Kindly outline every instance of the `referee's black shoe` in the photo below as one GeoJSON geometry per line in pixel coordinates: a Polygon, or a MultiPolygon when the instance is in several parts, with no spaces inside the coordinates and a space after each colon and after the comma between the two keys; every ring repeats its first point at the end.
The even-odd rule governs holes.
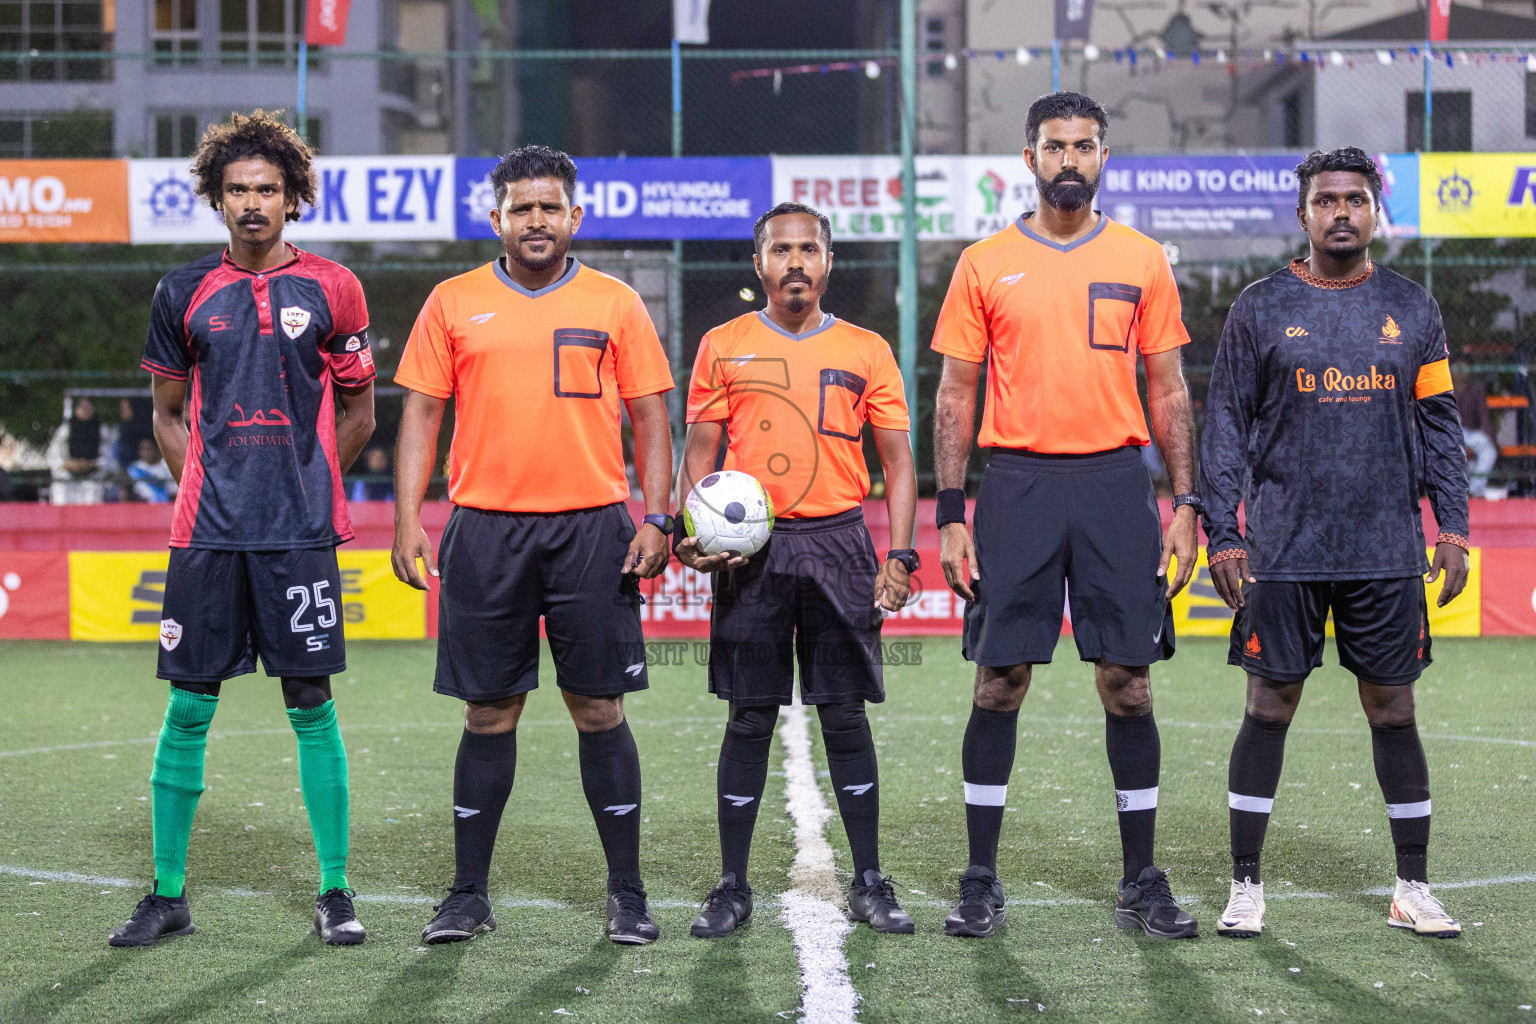
{"type": "Polygon", "coordinates": [[[1127,883],[1123,877],[1119,883],[1119,896],[1115,912],[1115,922],[1118,927],[1129,929],[1139,928],[1148,936],[1172,939],[1198,937],[1198,925],[1196,919],[1179,907],[1172,895],[1166,872],[1150,865],[1143,869],[1135,882],[1127,883]]]}
{"type": "Polygon", "coordinates": [[[659,929],[650,915],[645,890],[639,882],[618,882],[611,891],[606,906],[606,932],[611,941],[620,944],[644,945],[653,942],[659,937],[659,929]]]}
{"type": "Polygon", "coordinates": [[[738,883],[735,873],[727,873],[709,894],[700,913],[691,924],[690,932],[694,937],[709,938],[724,937],[751,919],[753,908],[751,887],[738,883]]]}
{"type": "Polygon", "coordinates": [[[446,943],[467,940],[482,932],[495,931],[496,924],[488,896],[471,883],[451,887],[445,900],[434,908],[435,916],[422,933],[423,940],[430,944],[446,943]]]}
{"type": "Polygon", "coordinates": [[[129,920],[109,933],[109,945],[115,947],[132,947],[152,945],[161,938],[192,934],[195,930],[191,917],[189,902],[185,893],[175,898],[160,896],[152,892],[138,903],[129,920]]]}
{"type": "Polygon", "coordinates": [[[871,869],[864,872],[862,884],[855,884],[850,887],[848,898],[848,916],[851,920],[869,923],[873,930],[884,933],[897,934],[912,934],[915,929],[914,922],[898,903],[890,879],[876,870],[871,869]]]}
{"type": "Polygon", "coordinates": [[[343,888],[334,888],[321,893],[317,898],[314,919],[314,930],[326,945],[360,945],[366,937],[365,929],[356,916],[353,904],[354,891],[343,888]]]}
{"type": "Polygon", "coordinates": [[[965,937],[990,937],[998,926],[1005,923],[1006,915],[1003,887],[994,872],[983,866],[972,865],[959,877],[960,903],[945,919],[945,931],[947,935],[965,937]]]}

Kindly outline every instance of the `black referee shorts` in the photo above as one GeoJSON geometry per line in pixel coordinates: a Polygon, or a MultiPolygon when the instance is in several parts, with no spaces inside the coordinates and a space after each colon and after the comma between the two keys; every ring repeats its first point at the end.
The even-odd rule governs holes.
{"type": "Polygon", "coordinates": [[[638,577],[621,572],[635,528],[623,503],[608,506],[554,513],[514,513],[455,507],[444,533],[440,552],[439,641],[434,691],[468,701],[495,701],[533,690],[538,686],[539,622],[542,618],[561,690],[596,698],[648,688],[638,577]]]}
{"type": "Polygon", "coordinates": [[[1242,586],[1244,604],[1235,617],[1230,638],[1228,664],[1242,666],[1248,673],[1277,682],[1291,683],[1304,681],[1313,669],[1321,667],[1326,621],[1332,610],[1340,666],[1359,678],[1382,686],[1414,683],[1432,660],[1425,589],[1421,576],[1347,581],[1260,581],[1242,586]]]}
{"type": "Polygon", "coordinates": [[[963,649],[966,659],[991,667],[1050,662],[1060,635],[1064,607],[1070,606],[1073,633],[1080,657],[1136,668],[1171,657],[1175,648],[1171,607],[1165,596],[1166,578],[1157,573],[1163,544],[1153,484],[1136,447],[1129,447],[1085,455],[1053,455],[1000,449],[993,451],[975,503],[974,535],[981,579],[971,583],[977,598],[965,611],[963,649]]]}
{"type": "Polygon", "coordinates": [[[879,565],[860,507],[833,516],[775,520],[770,542],[742,567],[717,573],[714,580],[708,689],[723,699],[747,706],[788,705],[793,702],[795,665],[798,660],[802,701],[806,704],[829,704],[860,700],[879,703],[885,699],[880,651],[881,612],[875,607],[874,588],[879,565]]]}

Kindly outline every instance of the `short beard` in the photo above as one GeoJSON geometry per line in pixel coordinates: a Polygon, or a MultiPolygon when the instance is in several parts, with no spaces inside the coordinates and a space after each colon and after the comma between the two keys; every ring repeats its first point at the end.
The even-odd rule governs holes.
{"type": "Polygon", "coordinates": [[[521,252],[521,247],[515,243],[511,246],[505,247],[506,255],[520,266],[533,273],[542,273],[548,271],[565,260],[569,247],[568,241],[562,248],[557,240],[552,245],[551,254],[541,259],[529,259],[524,257],[521,252]]]}
{"type": "Polygon", "coordinates": [[[1068,172],[1063,172],[1049,183],[1036,173],[1037,189],[1042,202],[1064,212],[1075,212],[1088,206],[1096,195],[1099,184],[1097,180],[1091,181],[1082,176],[1063,178],[1068,172]]]}
{"type": "Polygon", "coordinates": [[[810,305],[810,301],[806,298],[802,296],[794,296],[787,299],[785,305],[787,310],[791,313],[797,315],[803,312],[810,305]]]}
{"type": "Polygon", "coordinates": [[[1321,247],[1320,251],[1329,257],[1343,263],[1357,259],[1369,249],[1369,244],[1353,244],[1346,248],[1342,248],[1327,246],[1321,247]]]}

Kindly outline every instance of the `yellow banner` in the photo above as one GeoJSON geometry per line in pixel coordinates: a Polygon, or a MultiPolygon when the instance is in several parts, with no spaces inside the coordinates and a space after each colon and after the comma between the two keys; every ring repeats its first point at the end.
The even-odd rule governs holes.
{"type": "Polygon", "coordinates": [[[1536,237],[1536,154],[1458,153],[1423,153],[1418,156],[1420,189],[1420,234],[1427,237],[1536,237]]]}
{"type": "Polygon", "coordinates": [[[164,588],[169,552],[109,552],[78,551],[69,553],[70,635],[73,640],[108,641],[140,640],[154,642],[159,635],[164,588]]]}
{"type": "MultiPolygon", "coordinates": [[[[1225,637],[1229,635],[1233,616],[1216,592],[1206,560],[1206,552],[1202,548],[1191,583],[1173,600],[1175,637],[1225,637]]],[[[1462,594],[1445,608],[1437,608],[1436,604],[1444,579],[1443,575],[1433,584],[1426,585],[1430,637],[1479,636],[1481,624],[1481,548],[1471,549],[1469,578],[1462,594]]],[[[1327,635],[1332,636],[1334,632],[1331,614],[1326,627],[1327,635]]]]}
{"type": "MultiPolygon", "coordinates": [[[[94,641],[157,641],[169,552],[80,552],[70,552],[70,638],[94,641]]],[[[391,569],[389,551],[339,550],[343,622],[347,639],[420,639],[425,637],[425,595],[396,581],[391,569]]]]}
{"type": "Polygon", "coordinates": [[[421,639],[425,637],[425,593],[401,583],[394,577],[388,550],[350,550],[343,548],[338,551],[338,561],[341,573],[345,635],[347,639],[421,639]]]}

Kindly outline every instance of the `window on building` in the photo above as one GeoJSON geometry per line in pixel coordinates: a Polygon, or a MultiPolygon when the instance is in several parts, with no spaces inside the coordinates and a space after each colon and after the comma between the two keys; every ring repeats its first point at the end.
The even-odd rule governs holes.
{"type": "Polygon", "coordinates": [[[189,157],[195,152],[202,135],[202,119],[195,113],[176,112],[156,114],[155,119],[155,156],[160,158],[177,157],[189,157]]]}
{"type": "Polygon", "coordinates": [[[40,56],[30,60],[0,62],[0,80],[21,81],[99,81],[111,78],[111,61],[104,59],[49,59],[51,53],[104,53],[110,51],[114,20],[114,0],[0,0],[0,51],[36,51],[40,56]]]}
{"type": "MultiPolygon", "coordinates": [[[[1472,91],[1436,91],[1432,93],[1433,106],[1431,126],[1431,148],[1436,151],[1469,151],[1473,150],[1472,127],[1472,91]]],[[[1424,91],[1405,93],[1406,117],[1406,151],[1417,152],[1424,150],[1424,91]]]]}
{"type": "Polygon", "coordinates": [[[943,59],[947,51],[946,23],[944,17],[928,17],[923,19],[920,48],[926,60],[925,66],[929,77],[943,77],[946,71],[943,59]]]}
{"type": "MultiPolygon", "coordinates": [[[[252,67],[295,67],[299,40],[303,30],[301,0],[220,0],[220,60],[227,64],[242,64],[252,67]]],[[[311,69],[317,67],[318,55],[316,48],[310,48],[311,69]]]]}
{"type": "Polygon", "coordinates": [[[0,114],[0,158],[106,158],[113,156],[113,114],[105,111],[75,111],[63,113],[0,114]]]}
{"type": "Polygon", "coordinates": [[[1527,71],[1525,78],[1525,136],[1530,137],[1536,137],[1536,72],[1527,71]]]}
{"type": "Polygon", "coordinates": [[[157,64],[193,63],[199,58],[201,48],[197,20],[197,0],[155,0],[151,38],[152,49],[157,64]]]}
{"type": "Polygon", "coordinates": [[[1297,90],[1286,94],[1282,101],[1282,144],[1288,148],[1298,148],[1304,145],[1303,138],[1304,129],[1303,120],[1303,101],[1301,92],[1297,90]]]}

